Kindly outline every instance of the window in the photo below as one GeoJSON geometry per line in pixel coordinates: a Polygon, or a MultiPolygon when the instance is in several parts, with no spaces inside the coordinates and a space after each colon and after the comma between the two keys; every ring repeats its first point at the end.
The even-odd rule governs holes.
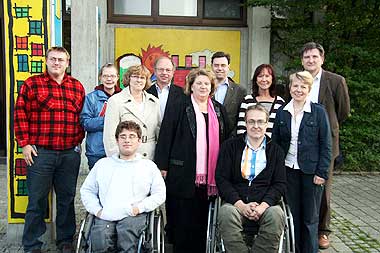
{"type": "Polygon", "coordinates": [[[43,44],[31,43],[31,46],[32,56],[44,56],[43,53],[43,44]]]}
{"type": "Polygon", "coordinates": [[[42,73],[43,62],[41,61],[31,61],[31,72],[32,74],[37,73],[42,73]]]}
{"type": "Polygon", "coordinates": [[[16,18],[28,18],[29,16],[29,11],[30,7],[29,6],[27,7],[14,7],[16,16],[16,18]]]}
{"type": "Polygon", "coordinates": [[[108,0],[108,23],[150,24],[161,25],[180,25],[203,26],[246,26],[246,8],[244,8],[244,0],[188,0],[184,1],[172,0],[108,0]]]}
{"type": "MultiPolygon", "coordinates": [[[[22,85],[23,85],[24,81],[22,80],[16,80],[17,88],[17,92],[18,94],[20,90],[22,85]]],[[[20,147],[18,145],[17,148],[19,150],[20,147]]],[[[20,153],[22,153],[22,148],[21,151],[20,153]]],[[[19,153],[18,151],[16,152],[19,153]]]]}
{"type": "Polygon", "coordinates": [[[24,36],[26,37],[20,37],[16,36],[16,50],[22,49],[27,50],[28,48],[28,37],[24,36]]]}
{"type": "Polygon", "coordinates": [[[19,196],[27,196],[28,194],[27,188],[27,184],[25,179],[19,179],[15,180],[17,181],[17,190],[16,195],[19,196]]]}
{"type": "Polygon", "coordinates": [[[29,35],[42,35],[42,21],[39,21],[33,20],[29,22],[29,35]]]}
{"type": "Polygon", "coordinates": [[[27,172],[26,174],[26,163],[24,159],[19,158],[15,160],[16,164],[15,165],[15,175],[18,176],[26,176],[27,172]]]}
{"type": "Polygon", "coordinates": [[[24,54],[20,54],[22,55],[17,55],[18,65],[18,72],[28,72],[28,55],[24,54]]]}

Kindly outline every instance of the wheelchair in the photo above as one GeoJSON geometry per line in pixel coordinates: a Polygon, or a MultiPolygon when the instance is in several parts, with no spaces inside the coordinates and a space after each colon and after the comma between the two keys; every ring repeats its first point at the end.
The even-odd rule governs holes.
{"type": "MultiPolygon", "coordinates": [[[[151,212],[147,216],[147,226],[145,230],[141,234],[139,238],[138,244],[138,248],[137,252],[140,253],[150,252],[153,253],[164,253],[165,248],[164,235],[164,229],[163,216],[162,211],[157,208],[157,209],[151,212]]],[[[95,216],[91,214],[87,214],[86,218],[81,222],[76,248],[76,253],[91,253],[91,227],[94,221],[95,216]]]]}
{"type": "MultiPolygon", "coordinates": [[[[211,201],[209,205],[208,218],[207,234],[206,245],[206,253],[225,253],[226,251],[224,246],[223,239],[220,234],[218,228],[218,221],[217,223],[218,214],[221,204],[221,200],[219,196],[213,201],[211,201]]],[[[295,240],[294,233],[293,218],[289,206],[285,204],[283,200],[281,200],[280,205],[285,215],[285,226],[281,236],[279,248],[278,253],[295,253],[295,240]]]]}

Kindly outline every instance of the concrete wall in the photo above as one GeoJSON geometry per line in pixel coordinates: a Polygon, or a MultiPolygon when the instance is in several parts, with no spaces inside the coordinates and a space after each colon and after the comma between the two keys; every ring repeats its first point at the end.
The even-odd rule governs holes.
{"type": "MultiPolygon", "coordinates": [[[[247,13],[248,31],[249,35],[248,44],[248,65],[250,66],[249,71],[249,80],[251,80],[255,69],[261,64],[266,63],[270,63],[270,41],[271,43],[270,33],[271,15],[269,9],[261,7],[256,7],[254,8],[249,8],[247,13]]],[[[251,85],[248,86],[251,87],[251,85]]]]}

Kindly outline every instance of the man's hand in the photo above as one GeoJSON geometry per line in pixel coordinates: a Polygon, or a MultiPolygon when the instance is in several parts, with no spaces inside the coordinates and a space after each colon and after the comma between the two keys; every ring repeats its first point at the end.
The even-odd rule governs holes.
{"type": "Polygon", "coordinates": [[[132,216],[137,216],[140,212],[137,206],[133,206],[132,209],[132,216]]]}
{"type": "Polygon", "coordinates": [[[29,144],[22,147],[22,151],[24,158],[25,161],[28,166],[30,166],[34,163],[33,158],[33,156],[37,156],[37,151],[32,147],[33,146],[29,144]]]}
{"type": "Polygon", "coordinates": [[[250,218],[251,216],[253,211],[252,210],[250,206],[250,204],[246,204],[241,200],[238,201],[233,205],[238,208],[239,212],[245,217],[249,219],[252,219],[250,218]]]}
{"type": "Polygon", "coordinates": [[[161,174],[164,179],[166,179],[167,174],[167,170],[160,170],[161,174]]]}
{"type": "Polygon", "coordinates": [[[100,217],[102,214],[102,209],[101,209],[97,212],[96,217],[100,218],[100,217]]]}
{"type": "Polygon", "coordinates": [[[252,203],[250,203],[252,208],[252,212],[251,219],[255,221],[258,221],[261,217],[262,215],[269,206],[266,202],[262,202],[262,203],[258,205],[258,203],[254,202],[252,203]]]}
{"type": "Polygon", "coordinates": [[[325,179],[320,177],[316,175],[315,175],[313,179],[313,183],[317,185],[323,186],[324,182],[325,184],[325,179]]]}

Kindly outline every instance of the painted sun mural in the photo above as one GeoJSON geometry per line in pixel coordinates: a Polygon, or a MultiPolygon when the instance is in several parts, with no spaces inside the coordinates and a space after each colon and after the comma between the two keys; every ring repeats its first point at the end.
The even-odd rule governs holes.
{"type": "MultiPolygon", "coordinates": [[[[115,28],[115,56],[120,67],[120,77],[130,65],[142,64],[148,68],[152,74],[154,71],[153,65],[156,58],[162,56],[166,56],[171,58],[176,66],[176,71],[174,77],[174,83],[183,87],[185,84],[185,77],[192,68],[196,67],[211,68],[211,56],[217,51],[224,51],[229,53],[232,59],[229,77],[233,78],[236,83],[240,81],[240,30],[201,30],[179,29],[130,28],[115,28]],[[126,45],[125,41],[129,41],[126,45]]],[[[152,76],[153,81],[156,78],[152,76]]]]}

